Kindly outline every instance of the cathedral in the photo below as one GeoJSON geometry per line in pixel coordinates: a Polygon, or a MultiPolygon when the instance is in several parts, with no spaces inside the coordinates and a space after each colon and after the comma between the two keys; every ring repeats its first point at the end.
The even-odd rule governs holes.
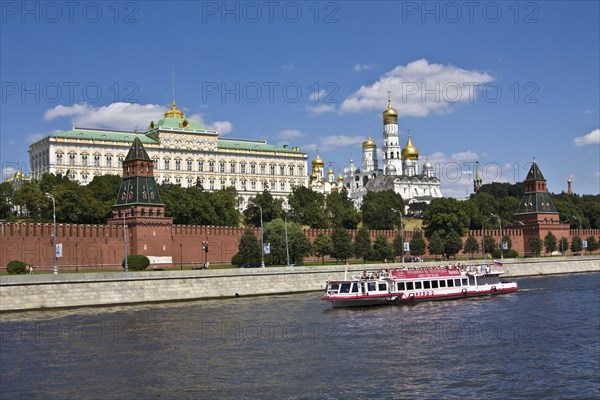
{"type": "Polygon", "coordinates": [[[318,154],[312,164],[313,169],[309,181],[309,187],[316,191],[326,194],[345,187],[349,196],[354,202],[357,208],[361,206],[364,195],[369,191],[379,191],[392,190],[396,193],[401,195],[407,206],[413,203],[429,203],[434,198],[441,198],[440,181],[433,173],[433,165],[427,160],[419,166],[419,151],[412,143],[410,133],[404,149],[399,145],[398,124],[398,113],[391,105],[391,100],[388,96],[388,106],[383,112],[383,168],[379,167],[377,143],[369,137],[362,144],[362,164],[360,168],[356,167],[352,159],[349,166],[336,179],[331,168],[325,173],[324,167],[325,163],[318,154]]]}

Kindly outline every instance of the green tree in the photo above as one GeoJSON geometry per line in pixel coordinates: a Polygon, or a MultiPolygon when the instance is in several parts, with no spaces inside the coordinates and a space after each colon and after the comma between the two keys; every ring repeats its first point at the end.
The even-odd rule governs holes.
{"type": "Polygon", "coordinates": [[[440,233],[438,232],[434,232],[431,237],[429,241],[429,245],[428,247],[429,253],[435,256],[436,255],[440,255],[444,253],[445,246],[445,242],[441,237],[440,233]]]}
{"type": "Polygon", "coordinates": [[[336,227],[333,231],[331,236],[333,245],[333,250],[331,256],[338,260],[342,260],[344,261],[351,257],[353,253],[353,246],[351,237],[347,230],[340,227],[336,227]]]}
{"type": "Polygon", "coordinates": [[[486,235],[485,235],[483,240],[486,254],[490,254],[494,252],[495,249],[497,249],[497,244],[495,240],[492,236],[486,235]]]}
{"type": "Polygon", "coordinates": [[[536,256],[539,256],[542,250],[543,244],[543,242],[539,237],[535,236],[529,240],[529,248],[530,252],[536,256]]]}
{"type": "Polygon", "coordinates": [[[474,253],[479,252],[480,249],[479,242],[474,236],[469,236],[466,241],[464,245],[464,251],[470,254],[472,258],[474,253]]]}
{"type": "Polygon", "coordinates": [[[591,253],[599,249],[600,247],[600,245],[596,239],[593,235],[590,235],[590,236],[586,238],[587,244],[587,251],[591,253]]]}
{"type": "Polygon", "coordinates": [[[373,252],[375,259],[381,261],[385,261],[393,258],[393,250],[391,244],[389,244],[385,235],[377,235],[375,241],[373,245],[373,252]]]}
{"type": "Polygon", "coordinates": [[[544,245],[546,253],[551,253],[555,251],[556,251],[557,245],[557,238],[549,230],[544,239],[544,245]]]}
{"type": "Polygon", "coordinates": [[[569,248],[569,243],[567,238],[563,237],[561,237],[560,241],[559,239],[558,247],[560,250],[562,255],[564,255],[569,248]]]}
{"type": "MultiPolygon", "coordinates": [[[[238,226],[240,218],[240,214],[238,210],[237,191],[232,187],[222,189],[208,194],[216,218],[211,225],[220,226],[238,226]]],[[[196,188],[188,188],[189,191],[196,191],[196,188]]],[[[199,210],[195,209],[196,213],[199,210]]]]}
{"type": "Polygon", "coordinates": [[[290,217],[294,222],[314,228],[327,228],[327,219],[325,213],[325,196],[303,186],[296,186],[288,197],[288,204],[290,208],[290,217]]]}
{"type": "Polygon", "coordinates": [[[463,248],[463,244],[462,239],[456,232],[452,232],[446,237],[444,249],[447,256],[456,258],[456,254],[463,248]]]}
{"type": "Polygon", "coordinates": [[[371,240],[369,230],[363,226],[358,229],[354,242],[354,255],[358,258],[362,258],[366,264],[367,259],[371,256],[372,250],[371,240]]]}
{"type": "Polygon", "coordinates": [[[422,230],[416,230],[410,242],[410,253],[411,255],[419,257],[424,255],[426,248],[426,243],[423,237],[422,230]]]}
{"type": "Polygon", "coordinates": [[[363,223],[368,229],[375,230],[390,230],[399,225],[400,221],[400,216],[391,209],[400,210],[404,210],[404,203],[402,197],[392,190],[386,190],[384,191],[368,191],[364,197],[361,207],[363,223]]]}
{"type": "Polygon", "coordinates": [[[329,194],[326,198],[326,215],[328,215],[330,219],[329,225],[333,227],[337,226],[341,226],[347,229],[356,229],[360,219],[359,213],[356,209],[352,200],[348,195],[346,189],[344,188],[340,191],[335,191],[329,194]]]}
{"type": "Polygon", "coordinates": [[[447,198],[433,199],[431,204],[425,211],[423,221],[426,226],[424,235],[430,239],[436,231],[443,240],[451,232],[455,232],[461,237],[467,233],[470,221],[470,217],[467,209],[470,205],[465,205],[455,199],[447,198]]]}
{"type": "Polygon", "coordinates": [[[398,235],[394,238],[392,246],[393,245],[394,256],[398,256],[402,257],[404,253],[404,244],[403,244],[405,241],[401,235],[398,235]]]}
{"type": "Polygon", "coordinates": [[[240,240],[238,253],[234,256],[235,262],[232,258],[232,263],[237,264],[250,263],[254,263],[261,262],[261,249],[260,242],[254,234],[251,229],[246,229],[243,235],[240,240]]]}
{"type": "Polygon", "coordinates": [[[0,185],[0,219],[8,220],[13,214],[12,210],[14,191],[12,183],[8,182],[2,182],[0,185]]]}
{"type": "Polygon", "coordinates": [[[321,232],[314,241],[312,245],[312,254],[318,257],[322,257],[322,264],[324,264],[324,260],[325,256],[330,255],[333,250],[333,243],[330,236],[325,235],[321,232]]]}
{"type": "MultiPolygon", "coordinates": [[[[268,190],[264,190],[263,192],[250,199],[251,202],[262,207],[263,217],[263,224],[278,218],[283,218],[283,199],[275,199],[268,190]]],[[[249,204],[243,213],[246,224],[256,227],[260,227],[260,211],[259,207],[249,204]]]]}
{"type": "Polygon", "coordinates": [[[290,259],[290,263],[301,263],[303,258],[310,252],[310,241],[304,236],[300,225],[292,222],[287,222],[278,218],[264,224],[264,243],[270,243],[270,258],[273,264],[279,265],[283,265],[287,263],[286,245],[285,236],[286,227],[287,225],[288,247],[289,255],[290,259]]]}
{"type": "Polygon", "coordinates": [[[582,251],[583,250],[582,243],[582,239],[578,236],[574,236],[572,239],[570,249],[572,253],[578,253],[582,251]]]}

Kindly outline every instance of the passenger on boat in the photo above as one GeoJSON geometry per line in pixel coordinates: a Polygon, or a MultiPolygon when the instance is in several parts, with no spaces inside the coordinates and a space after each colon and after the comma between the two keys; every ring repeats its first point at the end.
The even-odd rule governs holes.
{"type": "Polygon", "coordinates": [[[363,270],[361,277],[361,279],[368,279],[368,276],[366,270],[363,270]]]}

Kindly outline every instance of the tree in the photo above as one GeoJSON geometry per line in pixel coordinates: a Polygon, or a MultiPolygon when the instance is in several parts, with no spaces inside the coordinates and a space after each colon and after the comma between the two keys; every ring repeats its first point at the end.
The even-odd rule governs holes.
{"type": "Polygon", "coordinates": [[[264,224],[264,243],[270,243],[270,257],[272,264],[281,265],[287,264],[287,258],[285,236],[286,227],[287,225],[288,247],[289,255],[291,263],[301,263],[303,258],[310,252],[310,241],[304,236],[300,225],[292,222],[287,222],[279,218],[264,224]]]}
{"type": "Polygon", "coordinates": [[[446,237],[445,244],[445,252],[448,257],[452,257],[456,258],[456,254],[463,248],[463,244],[462,239],[456,232],[452,232],[446,237]]]}
{"type": "Polygon", "coordinates": [[[321,232],[315,239],[312,245],[312,254],[318,257],[322,257],[322,264],[324,264],[324,258],[326,255],[330,255],[333,249],[333,243],[330,236],[325,235],[321,232]]]}
{"type": "Polygon", "coordinates": [[[328,215],[330,219],[329,225],[333,227],[337,226],[341,226],[347,229],[356,229],[360,220],[359,214],[354,205],[353,201],[348,195],[346,189],[342,187],[342,190],[331,192],[326,199],[326,215],[328,215]]]}
{"type": "Polygon", "coordinates": [[[435,256],[436,255],[440,255],[444,253],[445,243],[445,242],[441,237],[440,233],[438,232],[434,232],[431,237],[429,241],[429,245],[428,247],[429,253],[435,256]]]}
{"type": "MultiPolygon", "coordinates": [[[[240,214],[238,210],[237,192],[234,187],[231,187],[223,189],[210,193],[212,192],[207,193],[217,219],[211,225],[222,226],[238,226],[240,218],[240,214]]],[[[196,191],[196,188],[187,188],[191,191],[196,191]]]]}
{"type": "Polygon", "coordinates": [[[365,263],[370,256],[372,252],[372,248],[369,230],[363,226],[358,229],[354,242],[354,255],[358,258],[362,258],[365,263]]]}
{"type": "Polygon", "coordinates": [[[529,240],[529,248],[530,252],[536,256],[539,256],[542,250],[543,244],[542,240],[539,237],[535,236],[529,240]]]}
{"type": "Polygon", "coordinates": [[[338,227],[333,230],[331,237],[333,245],[333,250],[331,256],[338,260],[342,260],[344,261],[351,257],[353,253],[353,249],[352,240],[350,235],[345,228],[338,227]]]}
{"type": "Polygon", "coordinates": [[[423,221],[426,226],[425,231],[425,236],[431,238],[434,232],[438,232],[441,238],[445,239],[450,232],[456,232],[461,237],[467,233],[470,222],[470,217],[467,208],[469,205],[462,204],[458,200],[449,198],[442,198],[440,199],[433,199],[429,207],[425,210],[424,214],[423,221]]]}
{"type": "Polygon", "coordinates": [[[544,239],[544,245],[546,253],[551,253],[555,251],[557,246],[557,238],[549,230],[544,239]]]}
{"type": "Polygon", "coordinates": [[[400,210],[404,210],[404,202],[401,196],[392,190],[386,190],[384,191],[368,191],[364,197],[361,207],[363,223],[368,229],[375,230],[389,230],[394,228],[394,226],[399,226],[400,216],[391,209],[400,210]]]}
{"type": "Polygon", "coordinates": [[[566,254],[565,253],[569,248],[569,243],[567,238],[563,237],[559,240],[559,242],[558,246],[560,250],[562,255],[566,254]]]}
{"type": "Polygon", "coordinates": [[[260,242],[254,234],[251,229],[246,229],[243,235],[240,240],[239,246],[239,250],[232,260],[232,264],[254,263],[261,262],[261,249],[260,242]]]}
{"type": "Polygon", "coordinates": [[[2,182],[0,185],[0,219],[9,219],[10,216],[12,216],[12,208],[14,192],[13,185],[9,182],[2,182]]]}
{"type": "Polygon", "coordinates": [[[296,186],[288,197],[288,204],[290,208],[290,217],[293,221],[302,225],[306,225],[312,228],[327,228],[327,219],[325,213],[325,196],[303,186],[296,186]]]}
{"type": "Polygon", "coordinates": [[[600,247],[600,245],[596,239],[593,235],[590,235],[590,236],[586,238],[587,244],[587,251],[589,251],[591,253],[599,249],[600,247]]]}
{"type": "MultiPolygon", "coordinates": [[[[249,200],[253,203],[261,206],[262,210],[263,224],[278,218],[283,218],[283,199],[275,199],[267,189],[249,200]]],[[[243,213],[246,224],[256,227],[260,227],[260,211],[259,207],[249,204],[243,213]]]]}
{"type": "Polygon", "coordinates": [[[583,250],[582,243],[582,239],[578,236],[574,236],[571,242],[571,246],[570,249],[572,253],[578,253],[582,251],[583,250]]]}
{"type": "Polygon", "coordinates": [[[426,247],[426,243],[423,237],[422,230],[418,230],[414,232],[413,238],[410,241],[410,253],[411,255],[419,257],[425,254],[426,247]]]}
{"type": "Polygon", "coordinates": [[[393,258],[393,250],[391,245],[389,244],[385,235],[378,235],[375,240],[373,247],[373,253],[376,260],[383,261],[393,258]]]}
{"type": "Polygon", "coordinates": [[[486,254],[489,253],[491,254],[496,248],[497,250],[497,244],[495,240],[492,236],[486,235],[485,235],[483,240],[486,254]]]}
{"type": "Polygon", "coordinates": [[[466,241],[464,245],[464,251],[470,254],[471,258],[472,258],[474,253],[479,252],[480,248],[478,240],[473,236],[469,236],[466,241]]]}

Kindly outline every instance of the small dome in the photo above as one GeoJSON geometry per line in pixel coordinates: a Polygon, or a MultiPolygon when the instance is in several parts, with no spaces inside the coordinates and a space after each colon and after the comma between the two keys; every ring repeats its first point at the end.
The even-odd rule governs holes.
{"type": "Polygon", "coordinates": [[[343,178],[344,179],[342,175],[340,175],[342,174],[338,175],[337,180],[339,182],[343,182],[343,178]]]}
{"type": "Polygon", "coordinates": [[[401,155],[402,159],[409,160],[417,160],[419,156],[419,153],[416,147],[412,144],[410,136],[409,135],[408,140],[406,145],[402,150],[401,155]]]}
{"type": "Polygon", "coordinates": [[[320,158],[321,157],[317,154],[315,159],[312,162],[312,167],[315,168],[315,167],[322,168],[324,167],[324,161],[320,158]]]}
{"type": "Polygon", "coordinates": [[[167,111],[164,115],[164,118],[178,118],[183,119],[185,118],[185,114],[179,110],[177,109],[176,104],[174,99],[173,98],[171,109],[167,111]]]}
{"type": "Polygon", "coordinates": [[[384,125],[391,124],[397,124],[398,114],[398,113],[395,109],[391,107],[391,100],[389,96],[388,97],[388,106],[386,110],[384,110],[382,114],[384,122],[384,125]]]}
{"type": "Polygon", "coordinates": [[[387,166],[385,171],[386,173],[386,175],[395,175],[397,172],[397,170],[395,166],[394,165],[391,165],[387,166]]]}
{"type": "Polygon", "coordinates": [[[433,167],[431,163],[428,160],[424,163],[423,168],[424,169],[433,169],[433,167]]]}
{"type": "Polygon", "coordinates": [[[369,136],[367,140],[362,143],[362,148],[364,149],[375,148],[377,147],[376,142],[373,141],[370,136],[369,136]]]}
{"type": "Polygon", "coordinates": [[[334,173],[333,169],[331,168],[329,168],[327,172],[328,175],[333,175],[334,173]]]}

